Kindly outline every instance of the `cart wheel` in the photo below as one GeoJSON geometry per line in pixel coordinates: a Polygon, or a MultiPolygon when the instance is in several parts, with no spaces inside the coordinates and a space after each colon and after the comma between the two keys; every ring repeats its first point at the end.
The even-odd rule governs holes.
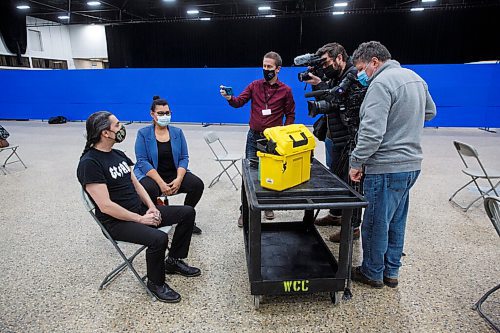
{"type": "Polygon", "coordinates": [[[260,303],[262,299],[262,296],[260,295],[254,295],[254,307],[257,311],[260,307],[260,303]]]}
{"type": "Polygon", "coordinates": [[[342,291],[339,291],[335,292],[330,292],[330,297],[333,304],[336,305],[340,304],[340,302],[342,298],[343,293],[342,291]]]}

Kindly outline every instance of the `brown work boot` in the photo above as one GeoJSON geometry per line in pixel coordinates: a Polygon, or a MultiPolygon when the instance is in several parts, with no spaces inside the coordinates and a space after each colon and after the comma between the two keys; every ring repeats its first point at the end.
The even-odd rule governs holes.
{"type": "Polygon", "coordinates": [[[241,213],[238,219],[238,221],[237,224],[238,222],[238,227],[242,228],[243,226],[243,217],[241,213]]]}
{"type": "Polygon", "coordinates": [[[392,278],[384,277],[383,280],[384,284],[389,287],[392,288],[396,288],[398,285],[398,279],[396,278],[392,278]]]}
{"type": "MultiPolygon", "coordinates": [[[[332,234],[328,237],[328,240],[335,243],[339,243],[340,241],[340,230],[332,234]]],[[[359,228],[355,228],[353,232],[353,240],[356,240],[360,238],[360,230],[359,228]]]]}
{"type": "Polygon", "coordinates": [[[314,222],[315,225],[320,226],[326,226],[330,225],[335,226],[341,226],[341,216],[336,216],[330,214],[330,213],[325,216],[321,218],[317,218],[314,222]]]}
{"type": "Polygon", "coordinates": [[[265,218],[268,220],[273,220],[275,218],[274,211],[270,210],[265,210],[264,213],[265,218]]]}

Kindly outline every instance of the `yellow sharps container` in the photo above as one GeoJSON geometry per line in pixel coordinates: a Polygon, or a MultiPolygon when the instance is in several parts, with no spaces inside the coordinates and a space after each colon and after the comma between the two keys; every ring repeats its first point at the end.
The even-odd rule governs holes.
{"type": "Polygon", "coordinates": [[[257,154],[260,164],[260,183],[263,188],[279,191],[282,191],[310,180],[311,160],[311,155],[315,147],[315,140],[312,134],[307,127],[301,124],[292,124],[292,125],[272,127],[264,130],[264,135],[268,141],[267,146],[267,150],[274,153],[265,153],[258,151],[257,154]]]}

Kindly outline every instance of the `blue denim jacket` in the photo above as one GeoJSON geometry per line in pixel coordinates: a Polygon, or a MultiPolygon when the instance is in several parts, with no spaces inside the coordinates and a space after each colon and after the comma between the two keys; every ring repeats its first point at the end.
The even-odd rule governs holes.
{"type": "MultiPolygon", "coordinates": [[[[135,146],[136,163],[134,167],[134,172],[138,180],[144,178],[151,169],[158,169],[158,154],[157,143],[154,131],[154,125],[151,125],[138,130],[135,146]]],[[[187,144],[183,133],[181,129],[173,126],[168,125],[168,130],[169,129],[172,152],[175,167],[177,168],[181,167],[187,170],[189,161],[189,158],[187,144]]]]}

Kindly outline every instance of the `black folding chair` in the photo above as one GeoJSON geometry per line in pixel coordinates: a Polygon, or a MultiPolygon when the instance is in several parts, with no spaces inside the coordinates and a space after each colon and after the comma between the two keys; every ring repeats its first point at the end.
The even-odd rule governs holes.
{"type": "MultiPolygon", "coordinates": [[[[133,266],[134,259],[143,251],[148,247],[144,245],[142,245],[128,258],[120,247],[120,244],[127,245],[131,244],[136,245],[138,244],[114,240],[95,215],[95,204],[82,187],[81,193],[84,204],[87,210],[98,225],[105,236],[112,244],[120,256],[123,260],[123,262],[106,276],[99,287],[99,291],[110,284],[117,276],[120,273],[128,267],[130,270],[154,302],[156,298],[147,287],[145,283],[146,275],[142,277],[140,276],[133,266]]],[[[168,233],[172,226],[165,226],[157,229],[167,233],[168,233]]]]}
{"type": "Polygon", "coordinates": [[[471,180],[457,190],[448,200],[459,207],[464,211],[467,211],[472,205],[480,199],[484,198],[492,192],[498,197],[500,191],[496,189],[500,184],[499,180],[494,186],[493,182],[497,179],[500,179],[500,171],[490,169],[486,169],[479,158],[479,155],[476,149],[470,145],[457,141],[453,141],[454,145],[462,161],[465,166],[462,170],[463,173],[471,177],[471,180]],[[454,197],[471,183],[474,183],[480,194],[479,196],[467,205],[461,205],[454,200],[454,197]],[[487,189],[483,190],[479,184],[479,180],[485,180],[488,185],[487,189]]]}
{"type": "MultiPolygon", "coordinates": [[[[500,237],[500,197],[486,197],[484,201],[484,205],[486,212],[496,231],[500,237]]],[[[483,295],[473,307],[492,327],[495,331],[500,333],[500,329],[498,325],[494,323],[493,319],[486,315],[482,309],[482,305],[492,293],[499,289],[500,289],[500,284],[495,287],[491,289],[483,295]]]]}
{"type": "Polygon", "coordinates": [[[204,134],[204,138],[210,149],[215,156],[215,160],[219,163],[223,170],[210,182],[209,189],[218,182],[223,174],[226,174],[237,191],[239,189],[234,182],[233,179],[239,175],[241,177],[241,173],[236,164],[236,162],[240,161],[242,158],[241,154],[229,154],[227,150],[221,141],[219,137],[215,132],[211,131],[204,134]],[[237,173],[235,176],[231,176],[228,171],[231,167],[236,168],[237,173]]]}

